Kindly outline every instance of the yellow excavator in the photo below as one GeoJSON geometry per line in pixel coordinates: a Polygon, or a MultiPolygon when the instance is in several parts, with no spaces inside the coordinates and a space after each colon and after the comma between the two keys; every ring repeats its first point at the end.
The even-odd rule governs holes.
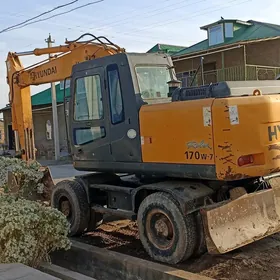
{"type": "Polygon", "coordinates": [[[70,79],[69,119],[67,124],[70,147],[74,169],[90,173],[70,180],[59,182],[52,191],[51,204],[66,215],[71,227],[70,236],[78,236],[87,231],[92,231],[101,224],[104,213],[137,220],[140,238],[144,248],[154,260],[172,264],[178,263],[207,250],[211,253],[225,253],[280,231],[280,186],[279,182],[280,156],[280,81],[256,81],[222,82],[199,87],[181,88],[177,80],[171,58],[165,54],[129,53],[105,38],[92,36],[91,40],[81,41],[82,37],[74,41],[66,41],[65,45],[21,53],[9,53],[7,59],[7,73],[12,111],[13,128],[18,135],[19,144],[23,160],[35,160],[35,155],[30,90],[30,86],[70,79]],[[37,55],[55,54],[54,58],[24,69],[19,57],[25,55],[37,55]]]}

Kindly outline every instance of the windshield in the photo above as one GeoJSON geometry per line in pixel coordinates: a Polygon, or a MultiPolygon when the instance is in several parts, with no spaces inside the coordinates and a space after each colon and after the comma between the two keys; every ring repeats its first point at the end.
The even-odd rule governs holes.
{"type": "Polygon", "coordinates": [[[167,98],[168,96],[169,87],[167,83],[171,80],[171,77],[170,72],[166,66],[137,66],[136,69],[136,73],[139,86],[141,95],[143,99],[160,98],[167,98]]]}

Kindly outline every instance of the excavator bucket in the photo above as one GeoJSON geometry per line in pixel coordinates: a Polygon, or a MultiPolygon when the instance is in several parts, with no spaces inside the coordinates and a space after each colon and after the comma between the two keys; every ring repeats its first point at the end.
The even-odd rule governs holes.
{"type": "Polygon", "coordinates": [[[54,187],[54,183],[49,169],[47,166],[42,166],[40,167],[41,171],[45,174],[44,175],[42,179],[42,182],[44,186],[43,198],[47,201],[50,201],[52,191],[54,187]]]}
{"type": "Polygon", "coordinates": [[[245,194],[238,198],[216,208],[212,209],[204,209],[201,211],[203,219],[208,252],[212,254],[223,254],[278,232],[280,231],[280,187],[275,186],[270,189],[264,190],[249,194],[245,194]]]}
{"type": "MultiPolygon", "coordinates": [[[[40,181],[44,186],[43,193],[39,195],[40,194],[33,194],[32,193],[30,197],[27,197],[32,200],[42,200],[48,202],[50,201],[52,191],[54,187],[54,185],[49,168],[44,166],[41,166],[39,170],[43,172],[43,176],[40,181]]],[[[20,187],[19,182],[19,180],[18,175],[10,171],[9,171],[7,175],[8,175],[8,179],[7,182],[10,193],[17,193],[20,187]]]]}

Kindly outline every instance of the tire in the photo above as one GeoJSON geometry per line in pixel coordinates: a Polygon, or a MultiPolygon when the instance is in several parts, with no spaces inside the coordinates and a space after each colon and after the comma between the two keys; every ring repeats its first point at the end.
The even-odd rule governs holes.
{"type": "Polygon", "coordinates": [[[207,249],[205,237],[203,223],[202,218],[200,212],[197,212],[193,215],[195,215],[197,237],[196,238],[196,244],[193,255],[194,257],[198,257],[202,255],[207,252],[207,249]]]}
{"type": "Polygon", "coordinates": [[[172,264],[176,264],[189,258],[193,254],[196,243],[196,229],[194,217],[193,215],[184,216],[177,202],[170,194],[159,192],[150,195],[143,200],[139,208],[137,218],[140,239],[144,248],[152,259],[165,263],[172,264]],[[159,229],[164,230],[165,237],[156,234],[157,230],[157,225],[159,229]]]}
{"type": "MultiPolygon", "coordinates": [[[[90,219],[90,207],[87,198],[86,192],[81,184],[75,181],[70,181],[66,180],[58,183],[52,192],[51,203],[52,206],[62,212],[63,212],[63,202],[68,204],[70,209],[66,219],[70,222],[70,231],[69,236],[78,236],[83,234],[88,227],[90,219]]],[[[64,214],[66,210],[65,209],[64,214]]]]}

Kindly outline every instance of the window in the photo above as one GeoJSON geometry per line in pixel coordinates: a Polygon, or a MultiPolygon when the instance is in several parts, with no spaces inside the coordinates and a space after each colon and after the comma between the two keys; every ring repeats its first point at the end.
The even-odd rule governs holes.
{"type": "Polygon", "coordinates": [[[222,43],[224,42],[223,30],[223,26],[224,25],[220,24],[209,28],[208,30],[209,44],[210,46],[222,43]]]}
{"type": "Polygon", "coordinates": [[[141,95],[143,99],[158,98],[166,98],[168,97],[169,87],[167,83],[171,80],[171,77],[169,69],[165,66],[137,66],[136,69],[136,73],[139,86],[141,95]]]}
{"type": "Polygon", "coordinates": [[[183,73],[177,73],[176,75],[177,79],[181,81],[182,83],[182,85],[180,86],[185,87],[189,86],[188,85],[188,82],[189,72],[185,72],[183,73]]]}
{"type": "Polygon", "coordinates": [[[70,86],[70,79],[66,79],[66,81],[62,80],[64,81],[60,81],[60,90],[64,90],[64,83],[65,85],[65,89],[69,88],[70,86]]]}
{"type": "Polygon", "coordinates": [[[92,142],[98,139],[104,138],[106,136],[105,129],[104,127],[93,127],[89,128],[78,128],[74,130],[74,141],[75,145],[84,145],[92,142]]]}
{"type": "Polygon", "coordinates": [[[196,70],[194,70],[192,71],[180,73],[177,73],[176,75],[177,79],[181,81],[182,83],[181,87],[184,87],[197,86],[197,77],[194,79],[194,75],[195,75],[196,70]],[[193,79],[195,80],[193,82],[193,79]]]}
{"type": "Polygon", "coordinates": [[[119,76],[117,65],[112,65],[110,66],[109,66],[107,72],[108,76],[109,94],[110,100],[110,104],[111,120],[113,124],[121,123],[124,119],[124,113],[122,95],[119,76]]]}
{"type": "Polygon", "coordinates": [[[95,75],[93,76],[87,76],[76,80],[75,89],[74,119],[79,121],[86,120],[97,120],[103,118],[103,112],[102,97],[100,75],[95,75]]]}
{"type": "Polygon", "coordinates": [[[232,38],[233,36],[233,23],[225,23],[225,37],[228,38],[232,38]]]}

